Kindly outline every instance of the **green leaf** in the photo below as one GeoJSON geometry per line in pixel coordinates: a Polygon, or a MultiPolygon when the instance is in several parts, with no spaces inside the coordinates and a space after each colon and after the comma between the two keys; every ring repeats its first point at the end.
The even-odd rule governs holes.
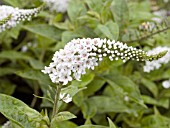
{"type": "Polygon", "coordinates": [[[84,125],[77,127],[78,128],[107,128],[109,127],[98,125],[84,125]]]}
{"type": "Polygon", "coordinates": [[[1,67],[0,70],[0,76],[8,75],[9,74],[13,74],[17,71],[19,70],[17,68],[5,67],[1,67]]]}
{"type": "Polygon", "coordinates": [[[92,73],[87,73],[81,77],[81,81],[77,81],[77,80],[72,81],[72,85],[78,87],[84,87],[90,83],[94,78],[95,75],[92,73]]]}
{"type": "Polygon", "coordinates": [[[16,86],[16,85],[11,83],[7,80],[1,80],[0,78],[0,93],[3,93],[8,95],[12,95],[14,93],[16,86]]]}
{"type": "Polygon", "coordinates": [[[22,8],[26,5],[28,5],[29,1],[17,0],[2,0],[5,2],[15,7],[19,7],[22,8]]]}
{"type": "Polygon", "coordinates": [[[11,50],[5,50],[7,51],[2,51],[0,54],[0,58],[3,59],[15,60],[18,59],[29,60],[30,58],[30,57],[20,52],[15,51],[11,50]]]}
{"type": "Polygon", "coordinates": [[[63,122],[58,122],[57,127],[53,127],[56,128],[77,128],[77,125],[74,123],[70,121],[61,121],[63,122]]]}
{"type": "MultiPolygon", "coordinates": [[[[78,20],[83,21],[84,21],[87,26],[91,28],[96,28],[99,23],[100,23],[99,19],[97,19],[97,18],[93,16],[94,17],[87,15],[83,16],[82,16],[78,18],[78,20]]],[[[93,36],[92,35],[92,37],[93,37],[93,36]]]]}
{"type": "Polygon", "coordinates": [[[168,109],[169,107],[169,98],[162,98],[158,100],[152,98],[146,95],[142,95],[142,100],[143,98],[144,103],[149,104],[150,104],[163,107],[168,109]]]}
{"type": "Polygon", "coordinates": [[[149,89],[150,93],[151,91],[155,98],[156,96],[157,98],[158,93],[158,89],[155,83],[151,81],[144,78],[143,77],[141,81],[144,86],[149,89]]]}
{"type": "Polygon", "coordinates": [[[129,20],[129,12],[128,7],[126,1],[127,0],[113,0],[113,2],[111,4],[111,9],[112,15],[113,15],[116,22],[117,23],[118,23],[120,27],[122,27],[127,24],[127,23],[129,20]]]}
{"type": "Polygon", "coordinates": [[[59,112],[56,116],[54,120],[57,120],[55,121],[59,122],[71,119],[75,118],[77,117],[73,114],[67,111],[62,111],[64,112],[59,112]]]}
{"type": "Polygon", "coordinates": [[[44,65],[41,61],[33,59],[29,59],[29,62],[31,66],[35,69],[39,69],[39,70],[44,68],[44,65]]]}
{"type": "Polygon", "coordinates": [[[114,112],[125,112],[130,113],[130,112],[129,108],[125,105],[123,105],[122,101],[118,100],[116,100],[107,96],[96,96],[89,98],[88,101],[90,105],[90,107],[91,107],[95,106],[97,109],[98,113],[114,112]]]}
{"type": "Polygon", "coordinates": [[[86,87],[83,87],[79,88],[76,86],[70,85],[70,86],[63,88],[62,87],[61,93],[71,94],[69,95],[72,97],[80,91],[84,89],[86,89],[86,87]]]}
{"type": "Polygon", "coordinates": [[[116,40],[118,37],[118,29],[117,24],[110,22],[109,21],[107,25],[105,25],[99,24],[95,30],[96,34],[101,37],[103,37],[101,38],[107,37],[112,40],[116,40]],[[103,35],[100,34],[101,32],[102,34],[103,35]],[[113,28],[114,27],[116,28],[113,28]]]}
{"type": "Polygon", "coordinates": [[[71,21],[73,22],[77,20],[77,18],[81,16],[86,14],[86,8],[83,2],[79,0],[73,0],[75,1],[71,1],[70,0],[69,5],[67,9],[68,15],[71,21]]]}
{"type": "Polygon", "coordinates": [[[64,121],[75,118],[77,117],[73,114],[67,111],[64,111],[59,113],[52,119],[51,124],[51,128],[57,128],[58,124],[58,122],[64,121]]]}
{"type": "Polygon", "coordinates": [[[109,128],[116,128],[116,127],[110,118],[108,118],[109,124],[109,128]]]}
{"type": "Polygon", "coordinates": [[[126,94],[133,100],[139,104],[143,106],[146,106],[143,103],[143,99],[142,101],[141,96],[138,88],[133,81],[132,81],[127,77],[117,74],[110,74],[108,75],[104,75],[103,77],[110,85],[114,86],[118,86],[118,88],[121,88],[124,94],[126,94]]]}
{"type": "Polygon", "coordinates": [[[142,119],[142,120],[141,124],[142,128],[157,128],[155,127],[162,128],[168,128],[170,125],[170,119],[166,117],[159,115],[150,115],[145,117],[142,119]]]}
{"type": "Polygon", "coordinates": [[[92,82],[90,82],[86,87],[88,88],[84,90],[83,91],[84,96],[88,96],[92,95],[97,91],[104,85],[105,81],[102,79],[95,77],[97,78],[94,78],[92,82]]]}
{"type": "Polygon", "coordinates": [[[62,42],[66,44],[67,43],[73,39],[75,38],[82,37],[80,34],[76,33],[73,31],[64,31],[62,34],[62,42]]]}
{"type": "Polygon", "coordinates": [[[51,82],[47,75],[45,75],[40,71],[39,70],[27,69],[28,70],[24,70],[16,72],[16,74],[24,78],[30,79],[33,80],[38,80],[39,82],[43,82],[45,85],[45,82],[48,86],[51,82]]]}
{"type": "Polygon", "coordinates": [[[79,107],[83,104],[84,100],[84,96],[82,91],[78,92],[73,98],[73,100],[74,104],[78,106],[79,107]]]}
{"type": "Polygon", "coordinates": [[[24,25],[23,28],[35,34],[40,35],[44,37],[48,38],[54,41],[56,41],[60,39],[62,31],[58,29],[53,26],[52,26],[45,24],[34,24],[32,25],[24,25]]]}
{"type": "Polygon", "coordinates": [[[21,25],[19,23],[17,26],[9,30],[11,31],[8,32],[11,37],[15,39],[17,39],[20,33],[21,27],[21,25]]]}
{"type": "Polygon", "coordinates": [[[23,102],[15,98],[4,94],[0,94],[0,111],[4,116],[10,120],[14,121],[16,123],[22,127],[24,128],[28,127],[26,128],[37,128],[37,125],[41,122],[42,118],[41,114],[35,110],[29,107],[23,102]]]}
{"type": "Polygon", "coordinates": [[[91,10],[92,10],[96,12],[100,12],[102,7],[103,7],[103,3],[104,5],[103,0],[98,0],[96,5],[96,0],[85,0],[85,1],[90,9],[91,10]]]}
{"type": "Polygon", "coordinates": [[[95,115],[97,111],[97,107],[92,104],[92,103],[87,100],[83,102],[81,106],[82,114],[83,112],[83,117],[86,119],[91,118],[95,115]]]}
{"type": "Polygon", "coordinates": [[[106,24],[107,27],[112,35],[112,38],[109,39],[116,40],[117,40],[119,36],[119,28],[118,24],[113,22],[114,21],[108,21],[106,24]]]}

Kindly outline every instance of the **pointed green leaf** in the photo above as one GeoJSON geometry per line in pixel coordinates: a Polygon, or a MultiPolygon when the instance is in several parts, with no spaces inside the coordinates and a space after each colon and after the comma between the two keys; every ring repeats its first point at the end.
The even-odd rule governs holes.
{"type": "Polygon", "coordinates": [[[156,105],[157,106],[161,106],[168,109],[169,107],[169,98],[161,98],[158,100],[155,99],[146,95],[142,95],[142,100],[143,98],[144,103],[149,104],[156,105]]]}
{"type": "MultiPolygon", "coordinates": [[[[130,111],[129,109],[125,104],[124,106],[122,102],[124,101],[116,100],[107,96],[95,96],[88,99],[88,101],[90,106],[89,108],[95,107],[97,108],[97,112],[99,113],[114,112],[125,112],[130,113],[131,109],[130,111]]],[[[88,111],[90,110],[85,110],[88,111]]]]}
{"type": "Polygon", "coordinates": [[[98,125],[84,125],[77,127],[78,128],[107,128],[109,127],[98,125]]]}
{"type": "Polygon", "coordinates": [[[43,83],[47,85],[51,85],[51,82],[48,76],[43,74],[40,70],[26,69],[28,70],[24,70],[16,72],[16,74],[24,78],[25,78],[33,80],[37,80],[41,83],[43,83]]]}
{"type": "Polygon", "coordinates": [[[57,128],[58,126],[58,122],[64,121],[75,118],[77,117],[73,114],[67,111],[62,111],[64,112],[60,112],[52,119],[51,124],[51,128],[57,128]]]}
{"type": "Polygon", "coordinates": [[[110,118],[108,118],[109,124],[109,128],[116,128],[116,127],[110,118]]]}
{"type": "Polygon", "coordinates": [[[129,12],[126,0],[113,0],[112,4],[111,5],[111,9],[112,15],[113,15],[116,22],[117,23],[118,23],[121,28],[122,26],[126,25],[129,20],[129,12]]]}
{"type": "Polygon", "coordinates": [[[155,83],[149,80],[143,78],[141,81],[144,86],[149,89],[150,93],[151,91],[155,98],[156,96],[157,98],[158,93],[158,89],[155,83]]]}
{"type": "Polygon", "coordinates": [[[92,104],[92,102],[89,102],[87,99],[86,102],[85,100],[81,106],[81,108],[83,115],[83,116],[85,119],[92,118],[97,112],[97,107],[92,104]]]}
{"type": "Polygon", "coordinates": [[[95,30],[95,33],[99,36],[104,38],[107,37],[112,40],[117,40],[119,35],[119,26],[115,23],[111,21],[107,22],[105,25],[99,24],[95,30]]]}
{"type": "Polygon", "coordinates": [[[67,111],[62,111],[64,112],[59,112],[55,118],[54,121],[55,119],[58,123],[59,122],[71,119],[75,118],[77,117],[73,114],[67,111]]]}
{"type": "Polygon", "coordinates": [[[159,115],[150,115],[145,117],[142,119],[142,120],[141,124],[142,128],[158,128],[156,127],[163,128],[169,128],[170,124],[170,119],[166,117],[159,115]]]}
{"type": "Polygon", "coordinates": [[[72,81],[72,85],[78,87],[84,87],[90,83],[94,78],[95,75],[92,73],[87,73],[81,77],[81,81],[77,81],[77,80],[72,81]]]}
{"type": "Polygon", "coordinates": [[[127,77],[117,74],[112,74],[114,73],[107,75],[103,76],[103,77],[109,84],[114,86],[118,86],[118,88],[121,88],[122,92],[122,93],[127,94],[128,94],[129,97],[136,102],[143,106],[146,106],[143,104],[143,100],[141,98],[140,92],[138,88],[133,81],[132,81],[127,77]]]}
{"type": "Polygon", "coordinates": [[[66,44],[67,43],[71,40],[75,38],[82,37],[80,34],[73,31],[64,31],[62,34],[62,42],[66,44]]]}
{"type": "Polygon", "coordinates": [[[37,125],[41,122],[42,118],[41,114],[35,110],[29,107],[23,102],[15,98],[4,94],[0,94],[0,111],[4,116],[10,120],[14,121],[16,123],[22,127],[25,128],[37,128],[37,125]]]}
{"type": "Polygon", "coordinates": [[[24,25],[23,28],[35,34],[40,35],[44,37],[48,38],[54,41],[59,40],[61,35],[61,30],[58,29],[53,26],[52,26],[45,24],[34,24],[32,25],[24,25]]]}
{"type": "Polygon", "coordinates": [[[33,59],[30,59],[29,62],[31,66],[35,69],[43,69],[44,67],[44,65],[41,61],[33,59]]]}
{"type": "Polygon", "coordinates": [[[0,58],[3,59],[15,60],[18,59],[28,60],[31,58],[23,53],[11,50],[7,51],[9,50],[5,51],[0,52],[0,58]]]}
{"type": "Polygon", "coordinates": [[[67,9],[68,15],[70,19],[72,22],[76,21],[78,17],[86,14],[86,10],[85,5],[82,1],[78,0],[73,0],[75,1],[71,1],[70,0],[69,5],[67,9]]]}

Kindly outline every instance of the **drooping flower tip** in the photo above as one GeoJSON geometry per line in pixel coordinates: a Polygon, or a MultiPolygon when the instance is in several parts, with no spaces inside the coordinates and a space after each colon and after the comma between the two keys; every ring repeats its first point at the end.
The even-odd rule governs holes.
{"type": "MultiPolygon", "coordinates": [[[[170,48],[168,47],[159,47],[161,46],[158,47],[153,49],[149,51],[148,50],[148,54],[147,52],[148,56],[150,56],[154,59],[156,60],[151,61],[147,61],[145,62],[145,66],[143,67],[144,71],[144,72],[148,72],[148,73],[153,70],[158,69],[163,65],[161,64],[167,64],[170,60],[170,48]]],[[[148,59],[151,60],[153,59],[148,59]]]]}
{"type": "Polygon", "coordinates": [[[22,9],[16,8],[9,6],[5,5],[1,5],[3,6],[0,6],[0,32],[5,31],[3,30],[9,29],[16,26],[19,22],[20,24],[20,21],[30,20],[32,18],[30,17],[36,16],[37,16],[37,15],[42,8],[42,6],[37,8],[31,9],[22,9]]]}

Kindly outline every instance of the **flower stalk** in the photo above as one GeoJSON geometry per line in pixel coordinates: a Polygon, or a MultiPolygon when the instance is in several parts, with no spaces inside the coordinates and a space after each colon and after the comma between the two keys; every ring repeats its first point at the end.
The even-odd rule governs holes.
{"type": "Polygon", "coordinates": [[[55,116],[58,112],[59,108],[58,104],[60,97],[59,99],[60,95],[60,94],[62,86],[60,83],[57,87],[56,85],[56,92],[54,102],[53,110],[52,114],[52,118],[56,117],[55,116]]]}

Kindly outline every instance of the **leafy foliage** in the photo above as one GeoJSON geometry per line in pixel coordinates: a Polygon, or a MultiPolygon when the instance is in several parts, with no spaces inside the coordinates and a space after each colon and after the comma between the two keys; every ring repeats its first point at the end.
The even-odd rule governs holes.
{"type": "MultiPolygon", "coordinates": [[[[162,86],[162,82],[170,78],[169,62],[160,68],[149,73],[143,71],[144,62],[128,61],[124,63],[121,61],[116,61],[111,62],[105,58],[94,71],[86,71],[86,74],[82,76],[81,81],[71,81],[68,86],[64,86],[61,90],[62,93],[69,93],[73,98],[73,102],[68,104],[64,103],[60,99],[58,103],[59,107],[59,113],[52,119],[50,118],[57,88],[55,84],[51,82],[49,78],[41,72],[45,65],[49,65],[54,52],[64,47],[66,43],[75,38],[94,38],[96,37],[125,42],[130,46],[136,47],[147,51],[158,46],[169,46],[170,37],[169,22],[170,21],[168,17],[169,13],[170,1],[166,3],[162,0],[157,1],[153,0],[102,0],[74,0],[70,0],[66,13],[51,12],[46,8],[40,12],[37,17],[33,18],[32,21],[27,21],[20,24],[15,27],[1,33],[0,34],[0,112],[4,115],[0,115],[0,125],[2,125],[8,120],[10,120],[12,128],[18,128],[27,127],[36,128],[40,127],[49,128],[102,128],[116,128],[120,127],[125,128],[169,128],[170,124],[170,108],[169,104],[170,96],[170,88],[167,89],[162,86]],[[144,22],[152,22],[156,24],[153,31],[148,31],[140,30],[139,27],[144,22]],[[167,14],[163,17],[155,15],[156,9],[160,10],[165,9],[167,14]],[[155,21],[154,18],[159,18],[160,22],[155,21]],[[31,96],[35,93],[35,97],[31,96]],[[52,122],[50,127],[50,121],[52,122]]],[[[21,0],[2,0],[2,4],[6,4],[14,7],[25,8],[32,8],[37,7],[42,4],[40,0],[29,0],[25,1],[21,0]]],[[[10,16],[0,22],[4,23],[10,16]]]]}

